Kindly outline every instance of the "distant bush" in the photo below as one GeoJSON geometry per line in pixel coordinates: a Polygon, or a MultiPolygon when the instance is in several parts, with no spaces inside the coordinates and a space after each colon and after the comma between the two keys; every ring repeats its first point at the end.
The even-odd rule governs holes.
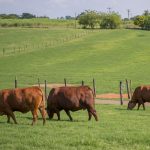
{"type": "Polygon", "coordinates": [[[115,29],[119,27],[121,23],[121,16],[118,14],[114,12],[110,13],[99,13],[95,11],[88,11],[90,10],[86,11],[82,13],[78,16],[79,22],[79,24],[83,26],[83,28],[85,28],[89,27],[93,29],[95,27],[99,24],[99,27],[105,29],[115,29]]]}
{"type": "Polygon", "coordinates": [[[83,27],[83,28],[87,28],[88,26],[93,29],[96,25],[98,22],[98,13],[95,11],[86,10],[86,11],[81,14],[79,18],[79,24],[84,26],[83,27]]]}
{"type": "Polygon", "coordinates": [[[100,28],[107,29],[115,29],[120,27],[121,21],[121,16],[116,13],[112,13],[106,14],[107,13],[102,13],[101,15],[100,13],[100,18],[101,18],[99,23],[100,27],[100,28]]]}
{"type": "Polygon", "coordinates": [[[147,11],[146,11],[142,14],[144,15],[136,16],[134,19],[134,24],[137,25],[143,29],[150,30],[150,13],[147,11]]]}

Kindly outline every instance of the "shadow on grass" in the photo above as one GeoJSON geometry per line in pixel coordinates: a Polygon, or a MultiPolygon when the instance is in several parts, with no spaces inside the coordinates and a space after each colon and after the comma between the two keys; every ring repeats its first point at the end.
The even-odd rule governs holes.
{"type": "Polygon", "coordinates": [[[120,111],[126,111],[128,109],[126,108],[115,108],[115,110],[120,110],[118,111],[122,110],[120,111]]]}

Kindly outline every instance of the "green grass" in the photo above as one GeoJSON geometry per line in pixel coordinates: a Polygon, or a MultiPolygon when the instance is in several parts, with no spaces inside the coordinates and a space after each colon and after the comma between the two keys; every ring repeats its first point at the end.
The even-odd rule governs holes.
{"type": "Polygon", "coordinates": [[[62,20],[56,19],[40,18],[35,18],[31,19],[0,19],[0,27],[58,27],[73,28],[75,27],[75,20],[62,20]]]}
{"type": "MultiPolygon", "coordinates": [[[[43,46],[32,48],[34,47],[30,47],[23,53],[16,52],[16,53],[0,57],[0,88],[10,88],[14,87],[14,79],[16,75],[18,77],[18,81],[19,87],[28,86],[37,83],[38,76],[43,84],[45,78],[50,83],[63,83],[63,79],[67,77],[67,82],[72,83],[81,84],[81,81],[84,80],[86,84],[92,86],[92,79],[95,78],[96,82],[97,92],[100,93],[114,92],[118,93],[119,88],[118,88],[120,80],[131,79],[133,84],[132,85],[133,90],[137,86],[143,84],[150,84],[149,76],[150,72],[149,66],[150,54],[149,56],[150,48],[150,32],[139,30],[95,30],[95,32],[88,33],[83,36],[76,38],[71,38],[63,42],[56,42],[56,44],[52,46],[47,47],[43,46]]],[[[37,45],[46,41],[55,41],[69,37],[75,37],[75,34],[81,34],[85,32],[90,32],[81,29],[79,30],[69,29],[71,30],[61,29],[21,29],[19,28],[11,29],[0,29],[0,38],[2,39],[0,42],[0,48],[15,45],[16,47],[21,45],[24,43],[31,43],[28,45],[37,45]]]]}
{"type": "Polygon", "coordinates": [[[35,149],[66,149],[70,150],[83,149],[92,149],[115,150],[146,150],[150,149],[150,134],[149,130],[150,114],[150,107],[146,107],[146,111],[141,110],[137,111],[137,110],[130,111],[126,110],[126,106],[104,105],[97,105],[96,107],[99,118],[99,120],[97,123],[92,117],[92,121],[87,121],[88,117],[87,111],[80,111],[72,113],[71,114],[75,121],[70,122],[68,116],[62,110],[61,115],[61,121],[57,121],[55,115],[53,120],[47,120],[46,125],[43,127],[41,118],[40,114],[36,125],[32,127],[31,125],[31,113],[23,114],[19,113],[15,113],[17,120],[19,124],[18,125],[6,123],[6,116],[0,117],[0,126],[1,130],[0,143],[0,149],[6,150],[9,149],[18,149],[22,150],[35,149]]]}
{"type": "MultiPolygon", "coordinates": [[[[43,84],[45,79],[46,79],[48,83],[63,83],[63,79],[66,78],[69,83],[81,84],[81,80],[85,80],[85,84],[92,86],[92,80],[94,77],[96,81],[97,93],[118,92],[119,81],[127,78],[132,80],[132,88],[142,84],[150,84],[149,76],[150,72],[149,65],[150,55],[150,32],[139,30],[96,30],[92,33],[91,30],[81,30],[58,28],[51,29],[17,28],[0,28],[0,88],[13,88],[15,75],[18,79],[18,86],[21,87],[29,86],[37,83],[37,79],[38,77],[43,84]],[[14,47],[19,47],[28,44],[27,48],[20,52],[18,50],[14,53],[10,50],[14,47]],[[2,52],[3,48],[6,48],[6,53],[3,57],[2,52]],[[48,44],[46,47],[45,44],[53,42],[56,44],[48,44]]],[[[98,105],[96,107],[100,121],[96,123],[94,119],[91,122],[87,121],[87,111],[79,111],[72,114],[74,122],[68,121],[68,118],[64,112],[61,113],[62,121],[48,120],[44,127],[43,127],[41,118],[34,127],[30,126],[31,122],[31,113],[23,114],[15,112],[18,123],[20,124],[16,125],[6,123],[6,116],[0,116],[0,149],[18,149],[22,150],[33,149],[86,149],[133,150],[133,149],[140,150],[150,149],[150,134],[148,125],[150,121],[150,107],[146,107],[146,111],[140,110],[127,111],[126,106],[98,105]]]]}

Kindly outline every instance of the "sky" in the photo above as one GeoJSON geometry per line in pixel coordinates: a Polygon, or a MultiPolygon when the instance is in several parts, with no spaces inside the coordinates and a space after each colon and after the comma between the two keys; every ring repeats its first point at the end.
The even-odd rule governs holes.
{"type": "Polygon", "coordinates": [[[108,12],[108,8],[111,8],[111,11],[119,12],[119,13],[122,17],[123,18],[127,18],[128,16],[127,10],[130,9],[130,17],[137,15],[141,15],[144,11],[145,10],[149,10],[150,12],[150,0],[0,0],[0,14],[4,13],[8,14],[10,13],[14,13],[20,15],[25,12],[33,14],[37,16],[47,16],[51,18],[55,18],[63,16],[64,17],[68,15],[71,16],[75,16],[75,14],[77,15],[86,10],[94,10],[104,12],[108,12]]]}

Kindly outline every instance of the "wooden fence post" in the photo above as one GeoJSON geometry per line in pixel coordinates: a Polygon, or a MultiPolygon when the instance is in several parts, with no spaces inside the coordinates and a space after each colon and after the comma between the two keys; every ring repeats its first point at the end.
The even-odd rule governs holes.
{"type": "Polygon", "coordinates": [[[17,77],[15,75],[15,88],[17,88],[17,77]]]}
{"type": "Polygon", "coordinates": [[[67,86],[66,79],[65,77],[64,80],[65,88],[67,86]]]}
{"type": "Polygon", "coordinates": [[[45,102],[47,99],[47,81],[45,79],[45,102]]]}
{"type": "Polygon", "coordinates": [[[93,87],[94,95],[96,98],[96,90],[95,81],[93,77],[93,87]]]}
{"type": "Polygon", "coordinates": [[[126,78],[126,85],[128,97],[128,99],[130,99],[130,95],[129,90],[128,80],[126,78]]]}
{"type": "Polygon", "coordinates": [[[123,101],[122,90],[122,81],[120,81],[120,104],[123,105],[123,101]]]}
{"type": "Polygon", "coordinates": [[[84,86],[84,81],[82,79],[81,85],[84,86]]]}
{"type": "Polygon", "coordinates": [[[40,79],[38,77],[38,85],[40,88],[40,79]]]}

